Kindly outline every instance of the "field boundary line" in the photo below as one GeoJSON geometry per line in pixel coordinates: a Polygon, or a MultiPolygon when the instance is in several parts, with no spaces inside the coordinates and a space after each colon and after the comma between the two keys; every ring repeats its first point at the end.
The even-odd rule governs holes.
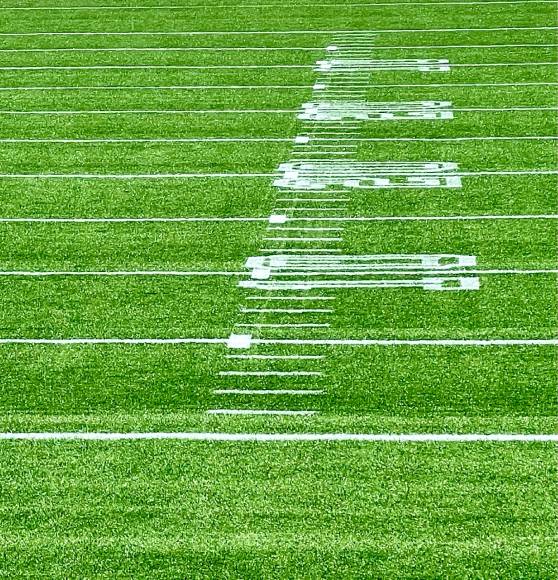
{"type": "Polygon", "coordinates": [[[127,441],[160,440],[212,441],[247,442],[352,442],[421,443],[473,443],[477,442],[496,443],[558,443],[558,435],[549,433],[543,434],[497,433],[339,433],[261,433],[185,432],[21,432],[2,432],[0,436],[0,440],[6,441],[15,440],[44,441],[58,440],[77,441],[127,441]]]}

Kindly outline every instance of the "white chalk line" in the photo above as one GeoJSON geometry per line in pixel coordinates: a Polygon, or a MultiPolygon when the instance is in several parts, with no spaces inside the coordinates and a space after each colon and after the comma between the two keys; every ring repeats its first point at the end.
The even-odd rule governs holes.
{"type": "Polygon", "coordinates": [[[214,415],[267,415],[290,416],[308,416],[316,414],[316,411],[305,410],[301,411],[287,410],[272,410],[264,409],[260,410],[250,409],[213,409],[207,411],[207,414],[214,415]]]}
{"type": "MultiPolygon", "coordinates": [[[[206,138],[99,138],[88,139],[40,138],[0,138],[0,143],[13,144],[96,144],[159,143],[163,144],[184,143],[294,143],[294,137],[279,138],[271,137],[257,137],[235,138],[208,137],[206,138]]],[[[310,135],[310,148],[315,141],[320,144],[324,142],[352,142],[356,143],[363,142],[457,142],[480,141],[515,141],[558,140],[558,136],[550,135],[516,136],[482,136],[425,138],[421,137],[388,137],[384,138],[364,137],[325,137],[310,135]]],[[[538,108],[535,110],[548,110],[538,108]]]]}
{"type": "MultiPolygon", "coordinates": [[[[239,70],[282,69],[302,69],[315,70],[315,64],[264,64],[260,65],[252,64],[226,65],[144,65],[57,65],[9,66],[0,66],[0,71],[23,71],[46,70],[162,70],[239,70]]],[[[501,63],[451,63],[451,67],[462,68],[519,67],[548,66],[556,66],[557,62],[505,62],[501,63]]],[[[402,70],[395,65],[392,67],[382,68],[378,68],[379,71],[402,70]]],[[[378,61],[380,65],[382,61],[378,61]]]]}
{"type": "MultiPolygon", "coordinates": [[[[411,339],[407,340],[397,339],[266,339],[252,338],[252,345],[340,346],[432,346],[455,347],[466,346],[478,347],[491,346],[558,346],[558,338],[552,339],[485,339],[481,340],[471,339],[411,339]]],[[[15,345],[19,344],[61,346],[86,345],[171,345],[194,344],[206,344],[227,345],[229,338],[81,338],[59,339],[29,338],[0,338],[0,345],[15,345]]]]}
{"type": "MultiPolygon", "coordinates": [[[[159,52],[238,52],[262,52],[303,51],[323,53],[324,47],[301,46],[259,47],[240,46],[230,47],[219,47],[213,46],[201,47],[194,47],[63,47],[41,48],[0,48],[0,53],[94,53],[159,52]]],[[[438,49],[490,48],[549,48],[558,47],[557,43],[509,43],[505,44],[474,44],[446,45],[442,44],[436,45],[411,45],[373,46],[373,51],[384,50],[438,49]]]]}
{"type": "Polygon", "coordinates": [[[336,34],[341,35],[346,34],[348,39],[353,39],[363,35],[383,33],[390,33],[394,34],[403,33],[453,32],[490,32],[502,30],[507,31],[538,30],[557,30],[558,26],[512,27],[451,28],[394,29],[358,30],[307,30],[260,31],[256,30],[202,31],[108,31],[53,32],[49,31],[23,32],[1,32],[0,37],[69,36],[190,36],[232,36],[269,35],[273,36],[290,35],[332,35],[336,34]]]}
{"type": "Polygon", "coordinates": [[[0,440],[47,441],[55,440],[76,441],[131,441],[154,440],[215,441],[242,442],[367,442],[390,443],[547,443],[558,443],[558,434],[496,433],[233,433],[211,432],[50,432],[2,432],[0,436],[0,440]]]}
{"type": "Polygon", "coordinates": [[[229,277],[238,276],[246,276],[247,272],[203,271],[165,271],[157,270],[155,271],[0,271],[0,277],[6,276],[23,277],[57,277],[84,276],[103,277],[107,276],[111,277],[150,276],[176,276],[181,277],[204,276],[225,276],[229,277]]]}
{"type": "Polygon", "coordinates": [[[220,371],[218,376],[227,377],[240,377],[244,376],[253,377],[265,377],[276,376],[280,377],[299,376],[322,376],[322,372],[312,371],[220,371]]]}
{"type": "Polygon", "coordinates": [[[325,355],[276,355],[254,354],[242,355],[241,353],[236,355],[225,355],[227,359],[259,360],[321,360],[326,358],[325,355]]]}
{"type": "Polygon", "coordinates": [[[280,7],[284,9],[317,7],[340,8],[355,8],[364,7],[368,8],[398,6],[406,6],[410,7],[417,6],[462,5],[480,5],[485,6],[489,5],[540,4],[555,4],[555,0],[455,0],[453,1],[413,2],[400,2],[324,3],[308,3],[287,5],[276,3],[213,4],[164,5],[160,6],[153,5],[117,6],[112,5],[98,6],[77,6],[51,7],[47,6],[25,7],[10,6],[0,7],[0,11],[104,11],[181,10],[189,9],[220,10],[230,8],[254,9],[280,7]]]}
{"type": "MultiPolygon", "coordinates": [[[[138,86],[117,85],[107,86],[6,86],[0,87],[0,91],[78,91],[82,90],[91,91],[123,91],[134,90],[138,91],[167,90],[173,91],[188,90],[288,90],[297,90],[311,93],[312,87],[305,85],[261,85],[182,85],[138,86]]],[[[498,82],[476,83],[441,83],[419,84],[370,84],[362,85],[368,88],[395,88],[400,87],[404,88],[429,87],[498,87],[537,86],[557,86],[558,82],[535,81],[514,83],[498,82]]],[[[329,89],[344,86],[337,82],[328,83],[329,89]]]]}
{"type": "MultiPolygon", "coordinates": [[[[31,115],[67,116],[76,115],[217,115],[221,114],[234,115],[273,114],[292,115],[298,113],[299,109],[188,109],[178,110],[152,109],[138,110],[132,109],[110,110],[9,110],[0,110],[0,115],[16,115],[20,116],[31,115]]],[[[454,112],[511,112],[534,111],[558,111],[558,106],[512,106],[510,107],[467,107],[453,108],[454,112]]],[[[191,139],[191,142],[202,142],[208,138],[198,138],[195,140],[191,139]]],[[[165,142],[163,138],[159,138],[158,142],[165,142]]],[[[123,139],[119,142],[135,141],[123,139]]],[[[343,124],[344,129],[352,127],[343,124]]],[[[142,142],[150,142],[145,138],[142,142]]],[[[235,138],[241,141],[245,138],[235,138]]],[[[358,129],[357,124],[353,128],[358,129]]],[[[80,142],[78,139],[72,142],[80,142]]],[[[96,140],[89,140],[90,143],[96,140]]],[[[217,138],[222,140],[225,138],[217,138]]]]}
{"type": "Polygon", "coordinates": [[[250,296],[246,297],[246,300],[265,301],[328,301],[335,300],[335,297],[329,296],[272,296],[250,296]]]}
{"type": "Polygon", "coordinates": [[[333,313],[334,311],[330,309],[292,309],[264,308],[260,309],[256,308],[241,308],[240,312],[250,314],[266,314],[273,313],[296,314],[319,313],[333,313]]]}
{"type": "MultiPolygon", "coordinates": [[[[30,174],[0,174],[0,179],[93,179],[122,180],[145,179],[193,179],[216,178],[241,178],[245,179],[258,178],[269,178],[276,177],[276,173],[167,173],[161,174],[157,173],[137,174],[96,174],[88,173],[68,174],[38,173],[30,174]]],[[[558,174],[558,170],[550,169],[530,169],[526,170],[502,170],[467,172],[454,172],[451,176],[472,177],[478,176],[533,175],[553,175],[558,174]]],[[[281,210],[302,211],[316,211],[316,208],[276,208],[281,210]]],[[[321,208],[325,210],[334,211],[335,208],[321,208]]]]}
{"type": "MultiPolygon", "coordinates": [[[[268,222],[268,217],[176,217],[104,218],[60,218],[50,217],[46,218],[26,217],[0,217],[0,223],[28,223],[61,224],[114,223],[174,223],[191,222],[195,223],[230,222],[268,222]]],[[[524,214],[522,215],[473,215],[451,216],[370,216],[348,217],[309,217],[305,218],[293,217],[288,217],[287,222],[321,222],[326,221],[343,222],[394,221],[467,221],[490,220],[554,220],[558,219],[558,214],[524,214]]],[[[302,230],[314,229],[319,230],[336,230],[340,228],[294,228],[302,230]]],[[[290,228],[270,228],[273,230],[286,229],[290,228]]]]}
{"type": "Polygon", "coordinates": [[[323,390],[305,389],[307,390],[286,389],[215,389],[212,394],[221,395],[294,395],[302,396],[315,395],[322,395],[326,392],[323,390]]]}

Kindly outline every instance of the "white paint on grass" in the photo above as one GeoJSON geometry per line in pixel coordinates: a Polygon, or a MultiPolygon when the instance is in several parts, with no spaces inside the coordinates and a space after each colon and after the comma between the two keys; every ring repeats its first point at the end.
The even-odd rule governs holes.
{"type": "Polygon", "coordinates": [[[313,376],[321,376],[322,372],[308,371],[220,371],[218,376],[227,377],[268,377],[273,376],[284,377],[313,376]]]}
{"type": "Polygon", "coordinates": [[[59,432],[2,432],[0,436],[0,440],[47,441],[55,440],[76,441],[131,441],[154,440],[211,441],[248,442],[334,442],[407,443],[558,443],[558,434],[548,433],[539,434],[521,433],[234,433],[212,432],[59,432]]]}
{"type": "Polygon", "coordinates": [[[316,414],[316,411],[306,410],[301,410],[297,411],[291,410],[272,410],[264,409],[260,410],[252,409],[213,409],[206,412],[211,415],[266,415],[289,416],[308,416],[316,414]]]}
{"type": "Polygon", "coordinates": [[[323,390],[306,389],[306,390],[289,389],[217,389],[212,392],[217,395],[264,395],[262,396],[271,395],[291,395],[304,396],[313,395],[313,396],[322,395],[326,392],[323,390]]]}

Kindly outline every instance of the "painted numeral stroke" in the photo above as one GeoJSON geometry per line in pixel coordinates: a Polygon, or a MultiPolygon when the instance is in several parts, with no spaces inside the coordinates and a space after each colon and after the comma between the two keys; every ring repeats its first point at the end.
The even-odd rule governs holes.
{"type": "Polygon", "coordinates": [[[317,121],[331,121],[348,119],[365,121],[374,120],[383,120],[406,119],[414,120],[423,119],[429,120],[442,119],[452,119],[451,102],[447,101],[435,101],[370,103],[359,101],[333,101],[331,102],[315,102],[302,104],[302,112],[298,115],[298,119],[317,121]]]}
{"type": "Polygon", "coordinates": [[[441,162],[362,162],[318,160],[284,163],[279,166],[278,170],[282,175],[273,182],[275,186],[288,189],[319,190],[337,186],[359,189],[395,188],[461,188],[461,178],[456,174],[457,164],[441,162]]]}
{"type": "Polygon", "coordinates": [[[441,72],[450,72],[450,65],[448,59],[414,59],[392,60],[356,59],[340,59],[317,60],[315,70],[321,72],[349,72],[357,70],[361,72],[372,72],[380,70],[395,71],[441,72]]]}

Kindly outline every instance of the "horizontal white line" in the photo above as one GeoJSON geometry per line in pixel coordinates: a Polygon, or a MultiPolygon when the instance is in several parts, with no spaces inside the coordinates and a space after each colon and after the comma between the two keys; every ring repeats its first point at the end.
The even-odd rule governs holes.
{"type": "MultiPolygon", "coordinates": [[[[181,85],[159,86],[133,86],[120,85],[116,86],[8,86],[0,87],[0,91],[77,91],[81,90],[94,91],[104,91],[137,90],[141,91],[150,90],[171,90],[175,91],[184,90],[265,90],[297,90],[310,92],[313,87],[306,85],[181,85]]],[[[366,89],[373,88],[393,88],[402,87],[406,88],[415,87],[504,87],[531,86],[557,86],[558,82],[522,82],[512,83],[500,82],[478,83],[442,83],[420,84],[368,84],[364,85],[366,89]]],[[[329,85],[333,88],[344,86],[334,82],[329,85]]]]}
{"type": "Polygon", "coordinates": [[[255,308],[243,308],[239,311],[242,313],[260,313],[264,314],[269,313],[301,314],[312,313],[331,313],[335,311],[329,309],[279,309],[265,308],[261,309],[255,308]]]}
{"type": "MultiPolygon", "coordinates": [[[[119,85],[117,86],[30,86],[0,87],[0,91],[70,91],[85,90],[89,91],[136,90],[142,91],[147,90],[174,90],[225,90],[256,90],[262,89],[265,90],[293,89],[311,92],[312,87],[308,85],[181,85],[159,86],[133,86],[119,85]]],[[[551,84],[558,84],[558,83],[548,83],[551,84]]]]}
{"type": "MultiPolygon", "coordinates": [[[[482,346],[558,346],[558,338],[552,339],[485,339],[481,340],[467,339],[419,339],[411,340],[389,339],[264,339],[252,338],[252,345],[300,345],[323,346],[482,346]]],[[[65,346],[78,345],[109,345],[118,344],[137,345],[228,344],[228,338],[82,338],[60,339],[25,338],[0,338],[0,345],[20,344],[65,346]]]]}
{"type": "Polygon", "coordinates": [[[467,221],[490,220],[541,219],[546,220],[554,220],[558,219],[558,214],[526,214],[522,215],[479,215],[457,216],[377,216],[355,217],[336,217],[288,218],[288,222],[299,221],[312,222],[317,221],[352,222],[385,221],[467,221]]]}
{"type": "MultiPolygon", "coordinates": [[[[18,66],[0,66],[0,71],[4,71],[17,70],[21,71],[44,70],[210,70],[283,69],[303,69],[314,70],[315,64],[268,64],[256,65],[250,64],[228,65],[154,65],[46,65],[18,66]]],[[[504,62],[502,63],[451,63],[451,67],[458,67],[462,68],[471,67],[503,67],[508,66],[513,67],[556,66],[557,62],[504,62]]],[[[392,67],[382,68],[381,62],[379,62],[378,70],[400,70],[396,64],[392,67]]]]}
{"type": "MultiPolygon", "coordinates": [[[[275,177],[276,173],[170,173],[160,174],[156,173],[138,174],[94,174],[90,173],[68,174],[40,173],[42,174],[0,174],[0,179],[94,179],[121,180],[144,179],[175,179],[208,178],[268,178],[275,177]]],[[[529,175],[551,175],[558,174],[558,170],[550,169],[530,169],[525,170],[502,170],[467,172],[455,172],[450,175],[467,177],[482,176],[529,175]]],[[[302,211],[335,211],[335,208],[275,208],[279,210],[302,211]]],[[[437,176],[433,174],[430,176],[437,176]]]]}
{"type": "Polygon", "coordinates": [[[33,143],[68,144],[92,144],[115,143],[196,143],[222,143],[267,142],[294,143],[294,137],[234,137],[230,138],[226,137],[202,137],[200,138],[102,138],[82,139],[78,138],[74,139],[56,138],[33,138],[29,139],[21,138],[0,138],[0,143],[35,144],[33,143]]]}
{"type": "Polygon", "coordinates": [[[0,338],[0,343],[5,345],[12,344],[51,345],[71,346],[72,345],[112,345],[116,344],[137,345],[203,344],[226,344],[228,339],[216,338],[82,338],[60,339],[22,338],[0,338]]]}
{"type": "Polygon", "coordinates": [[[268,222],[269,217],[124,217],[116,218],[112,217],[92,218],[67,218],[49,217],[45,218],[35,217],[0,217],[0,223],[155,223],[208,222],[268,222]]]}
{"type": "MultiPolygon", "coordinates": [[[[0,48],[0,53],[76,53],[147,52],[259,52],[293,51],[324,52],[324,47],[299,46],[261,47],[238,46],[234,47],[217,47],[213,46],[201,47],[98,47],[94,48],[86,47],[23,48],[0,48]]],[[[492,48],[547,48],[558,47],[557,43],[509,43],[507,44],[489,44],[431,45],[409,45],[375,46],[371,47],[374,51],[383,50],[435,49],[492,48]]],[[[343,51],[350,48],[342,46],[343,51]]]]}
{"type": "Polygon", "coordinates": [[[239,354],[237,355],[225,355],[227,359],[267,360],[320,360],[326,358],[325,355],[276,355],[254,354],[247,354],[245,355],[239,354]]]}
{"type": "MultiPolygon", "coordinates": [[[[369,142],[446,142],[458,142],[481,141],[514,141],[558,140],[558,136],[472,136],[470,137],[437,137],[433,138],[413,137],[359,138],[337,138],[336,140],[346,141],[369,142]]],[[[503,112],[511,109],[498,109],[503,112]]],[[[312,141],[321,139],[312,138],[312,141]]],[[[547,110],[538,108],[535,110],[547,110]]]]}
{"type": "Polygon", "coordinates": [[[457,346],[558,346],[558,338],[556,339],[486,339],[482,340],[466,339],[422,339],[408,340],[392,339],[388,340],[382,339],[316,339],[311,340],[307,339],[252,339],[252,344],[271,345],[271,344],[294,345],[341,346],[445,346],[443,347],[457,346]]]}
{"type": "Polygon", "coordinates": [[[256,377],[273,376],[279,376],[283,377],[292,376],[320,376],[323,374],[320,372],[308,371],[221,371],[218,376],[252,376],[256,377]]]}
{"type": "MultiPolygon", "coordinates": [[[[186,115],[202,115],[225,114],[229,115],[262,114],[296,114],[299,109],[185,109],[181,110],[165,109],[82,110],[0,110],[0,115],[16,115],[20,116],[31,115],[57,115],[61,116],[80,115],[186,115]]],[[[558,106],[514,106],[512,107],[472,107],[454,108],[453,112],[505,112],[528,111],[553,111],[558,110],[558,106]]],[[[160,138],[155,140],[151,139],[134,140],[130,139],[106,140],[92,139],[76,140],[35,140],[39,142],[81,142],[85,143],[108,142],[201,142],[209,140],[216,141],[217,138],[175,139],[164,139],[160,138]]],[[[230,138],[226,141],[257,141],[265,138],[230,138]]],[[[350,139],[332,138],[328,141],[361,141],[367,139],[350,139]]],[[[269,138],[270,141],[285,141],[292,142],[294,138],[269,138]]],[[[331,155],[332,151],[315,151],[318,153],[331,155]]],[[[320,140],[311,135],[311,140],[320,140]]],[[[337,154],[347,154],[346,150],[337,154]]],[[[221,141],[225,141],[224,137],[217,139],[221,141]]],[[[23,141],[10,139],[16,142],[23,141]]],[[[343,125],[344,130],[348,127],[343,125]]]]}
{"type": "Polygon", "coordinates": [[[266,410],[240,409],[236,410],[230,409],[215,409],[207,411],[207,413],[213,415],[272,415],[299,416],[297,415],[303,416],[312,415],[316,413],[315,411],[293,411],[287,410],[283,411],[277,410],[266,410]]]}
{"type": "MultiPolygon", "coordinates": [[[[47,224],[98,223],[168,223],[192,222],[196,223],[213,222],[268,222],[269,217],[164,217],[114,218],[110,217],[100,218],[65,218],[47,217],[43,218],[29,217],[0,217],[0,223],[43,223],[47,224]]],[[[467,221],[490,220],[512,220],[519,219],[534,220],[538,219],[547,220],[558,220],[558,214],[524,214],[522,215],[475,215],[453,216],[373,216],[351,217],[311,217],[305,218],[289,217],[287,222],[320,222],[324,221],[345,222],[392,221],[467,221]]],[[[298,230],[337,230],[340,228],[291,228],[298,230]]],[[[290,228],[270,228],[271,230],[288,229],[290,228]]]]}
{"type": "Polygon", "coordinates": [[[292,323],[278,324],[256,323],[240,323],[236,325],[239,327],[252,328],[329,328],[330,324],[326,323],[321,324],[315,323],[292,323]]]}
{"type": "Polygon", "coordinates": [[[195,276],[244,276],[248,274],[241,272],[211,271],[164,271],[158,270],[156,271],[0,271],[0,277],[6,276],[25,277],[35,277],[58,276],[62,277],[71,276],[111,276],[116,277],[139,276],[182,276],[186,277],[195,276]]]}
{"type": "Polygon", "coordinates": [[[558,82],[541,82],[536,81],[532,82],[518,82],[514,83],[500,82],[474,83],[441,83],[419,84],[371,84],[367,85],[367,88],[412,88],[439,87],[485,87],[489,88],[496,87],[508,87],[529,86],[557,86],[558,82]]]}
{"type": "Polygon", "coordinates": [[[558,434],[484,433],[480,434],[474,433],[347,433],[232,433],[208,432],[204,433],[188,432],[131,432],[127,433],[109,432],[2,432],[0,436],[0,440],[20,440],[43,441],[55,440],[84,441],[159,440],[214,441],[247,442],[317,442],[322,441],[331,442],[356,441],[367,442],[412,443],[467,443],[482,442],[503,443],[507,442],[518,443],[558,443],[558,434]]]}
{"type": "Polygon", "coordinates": [[[329,296],[266,296],[249,296],[245,298],[248,300],[269,301],[273,300],[278,301],[328,301],[335,300],[335,297],[329,296]]]}
{"type": "Polygon", "coordinates": [[[310,395],[320,395],[324,394],[324,390],[307,390],[285,389],[260,389],[262,390],[254,389],[218,389],[213,391],[214,394],[221,395],[301,395],[305,396],[310,395]]]}
{"type": "MultiPolygon", "coordinates": [[[[298,271],[278,272],[278,276],[308,277],[315,276],[352,276],[356,277],[365,276],[397,276],[420,275],[434,276],[443,274],[438,270],[422,270],[410,269],[400,270],[379,269],[371,271],[334,271],[298,271]]],[[[558,269],[450,269],[443,272],[458,275],[472,274],[485,275],[526,275],[541,274],[546,275],[558,273],[558,269]]]]}
{"type": "Polygon", "coordinates": [[[451,32],[465,32],[484,31],[489,32],[501,30],[505,31],[536,30],[557,30],[558,26],[537,26],[533,27],[513,27],[447,28],[399,29],[355,30],[307,30],[259,31],[255,30],[249,31],[180,31],[176,32],[162,31],[126,31],[120,32],[110,31],[64,32],[41,31],[33,32],[0,32],[0,37],[64,36],[231,36],[270,35],[274,36],[289,35],[307,35],[322,34],[326,35],[341,34],[347,34],[348,39],[354,38],[364,34],[391,33],[395,34],[406,33],[451,32]]]}
{"type": "Polygon", "coordinates": [[[320,242],[339,242],[343,239],[339,237],[265,237],[263,241],[295,241],[307,243],[320,242]]]}
{"type": "Polygon", "coordinates": [[[0,7],[0,11],[74,11],[78,10],[85,11],[109,11],[174,10],[190,10],[194,9],[213,10],[220,10],[229,8],[238,9],[254,8],[255,9],[275,7],[286,8],[300,8],[317,7],[340,8],[340,9],[366,7],[367,8],[397,6],[405,6],[409,7],[418,6],[461,5],[481,5],[485,6],[493,4],[497,5],[520,4],[554,4],[555,0],[457,0],[453,1],[415,2],[398,2],[328,3],[309,3],[295,4],[288,6],[278,3],[215,4],[164,5],[160,6],[153,5],[119,6],[79,6],[51,7],[47,6],[27,7],[0,7]]]}

